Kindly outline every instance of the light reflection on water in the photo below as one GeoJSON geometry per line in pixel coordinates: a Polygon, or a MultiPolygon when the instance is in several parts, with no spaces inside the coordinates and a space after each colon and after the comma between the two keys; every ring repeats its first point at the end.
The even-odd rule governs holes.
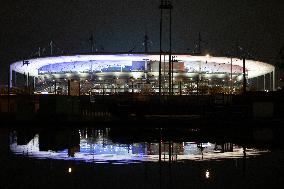
{"type": "MultiPolygon", "coordinates": [[[[72,160],[85,162],[102,163],[122,164],[148,162],[155,162],[159,161],[159,142],[135,142],[129,143],[113,142],[109,137],[108,132],[104,132],[100,130],[94,130],[90,133],[85,130],[80,130],[72,134],[60,133],[51,133],[56,137],[50,138],[40,134],[35,134],[34,137],[25,144],[19,144],[18,141],[19,140],[17,132],[10,133],[10,148],[12,153],[39,159],[68,160],[72,160]],[[76,139],[78,133],[78,141],[76,139]]],[[[181,162],[186,161],[202,161],[219,160],[233,158],[243,158],[244,154],[243,147],[230,143],[221,143],[204,142],[200,143],[194,142],[163,142],[161,144],[161,161],[169,161],[170,155],[172,161],[177,161],[181,162]]],[[[246,149],[245,157],[260,155],[267,152],[267,150],[250,149],[246,149]]]]}

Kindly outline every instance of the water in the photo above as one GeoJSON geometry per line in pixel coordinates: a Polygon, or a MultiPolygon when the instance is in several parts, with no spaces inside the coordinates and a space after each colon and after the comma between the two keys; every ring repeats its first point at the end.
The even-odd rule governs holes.
{"type": "Polygon", "coordinates": [[[257,188],[276,188],[284,184],[282,171],[284,167],[284,154],[281,137],[274,130],[260,129],[247,131],[241,135],[236,134],[237,132],[216,130],[212,132],[200,129],[139,129],[106,128],[102,129],[92,128],[60,129],[30,129],[1,130],[1,178],[5,178],[1,183],[1,188],[76,188],[80,187],[105,188],[257,188]]]}

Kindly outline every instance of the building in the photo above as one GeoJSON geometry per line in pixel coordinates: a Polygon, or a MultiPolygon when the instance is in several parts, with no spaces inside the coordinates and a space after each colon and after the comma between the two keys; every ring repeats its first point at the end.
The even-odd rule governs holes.
{"type": "MultiPolygon", "coordinates": [[[[73,89],[78,91],[79,95],[92,93],[99,94],[134,93],[153,94],[159,92],[159,72],[160,54],[156,53],[140,54],[142,53],[127,54],[123,53],[106,54],[78,55],[59,56],[49,57],[42,57],[14,62],[10,66],[10,86],[18,86],[17,79],[19,76],[24,77],[26,87],[32,87],[36,93],[45,93],[68,94],[72,93],[73,89]]],[[[161,54],[161,94],[168,94],[171,85],[173,94],[179,94],[183,95],[200,93],[205,94],[212,92],[237,93],[241,90],[243,82],[243,60],[237,58],[205,56],[195,56],[188,54],[173,54],[171,58],[173,63],[171,71],[172,84],[169,86],[169,55],[161,54]]],[[[263,62],[251,60],[245,60],[245,72],[248,90],[260,91],[275,90],[275,70],[274,66],[263,62]]]]}

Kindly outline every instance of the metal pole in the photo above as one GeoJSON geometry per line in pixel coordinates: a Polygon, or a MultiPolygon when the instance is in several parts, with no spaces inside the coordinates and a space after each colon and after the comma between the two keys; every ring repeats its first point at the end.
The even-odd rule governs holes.
{"type": "Polygon", "coordinates": [[[13,69],[12,71],[10,64],[9,66],[9,75],[10,73],[9,80],[9,87],[12,88],[13,86],[13,69]]]}
{"type": "Polygon", "coordinates": [[[269,90],[272,91],[273,91],[272,86],[272,72],[270,72],[269,75],[269,90]]]}
{"type": "Polygon", "coordinates": [[[273,70],[273,91],[275,91],[275,67],[273,70]]]}
{"type": "Polygon", "coordinates": [[[80,80],[81,82],[80,78],[78,83],[79,87],[79,97],[81,94],[81,89],[80,80]]]}
{"type": "Polygon", "coordinates": [[[53,54],[53,42],[51,40],[50,45],[50,53],[52,57],[53,54]]]}
{"type": "Polygon", "coordinates": [[[144,39],[144,48],[145,46],[144,52],[147,53],[148,51],[148,38],[147,34],[145,34],[144,39]]]}
{"type": "Polygon", "coordinates": [[[58,93],[56,91],[56,79],[54,82],[54,94],[58,93]]]}
{"type": "Polygon", "coordinates": [[[170,7],[170,13],[169,17],[170,15],[169,25],[170,29],[169,27],[169,41],[170,39],[169,44],[170,45],[169,49],[170,47],[169,52],[170,50],[169,54],[169,58],[170,62],[169,64],[171,67],[171,73],[170,71],[171,76],[170,79],[171,77],[170,81],[171,83],[170,87],[171,85],[170,95],[174,94],[173,93],[173,87],[172,89],[173,85],[173,63],[171,55],[172,57],[172,10],[170,7]]]}
{"type": "Polygon", "coordinates": [[[71,85],[69,78],[68,80],[68,96],[69,96],[71,91],[70,90],[70,83],[71,85]]]}
{"type": "Polygon", "coordinates": [[[166,60],[166,56],[164,53],[164,57],[163,62],[164,62],[163,67],[164,71],[163,72],[163,77],[164,75],[163,80],[163,95],[165,93],[166,89],[165,90],[165,85],[166,81],[165,83],[166,77],[166,66],[165,61],[166,63],[165,58],[166,60]]]}
{"type": "Polygon", "coordinates": [[[26,78],[26,87],[28,87],[28,86],[29,80],[28,82],[29,73],[27,73],[26,78]]]}
{"type": "Polygon", "coordinates": [[[264,74],[264,92],[266,89],[266,80],[265,82],[266,78],[266,74],[264,74]]]}
{"type": "Polygon", "coordinates": [[[230,94],[232,94],[233,90],[232,91],[233,86],[232,73],[232,56],[231,58],[231,68],[230,81],[230,94]]]}
{"type": "Polygon", "coordinates": [[[258,75],[256,78],[256,91],[258,91],[258,75]]]}
{"type": "Polygon", "coordinates": [[[33,80],[33,87],[35,92],[35,87],[36,89],[35,84],[36,80],[34,75],[33,80]]]}
{"type": "Polygon", "coordinates": [[[199,31],[198,40],[198,52],[201,56],[202,53],[201,52],[201,35],[199,31]]]}
{"type": "Polygon", "coordinates": [[[179,82],[179,94],[181,97],[182,93],[182,85],[180,80],[179,82]]]}
{"type": "Polygon", "coordinates": [[[17,73],[18,72],[14,71],[14,85],[16,88],[17,84],[17,73]]]}
{"type": "Polygon", "coordinates": [[[132,83],[132,94],[134,91],[133,80],[132,83]]]}
{"type": "Polygon", "coordinates": [[[159,94],[161,97],[161,72],[162,56],[162,23],[163,19],[162,18],[163,14],[163,10],[161,6],[160,9],[160,54],[159,69],[159,94]]]}
{"type": "Polygon", "coordinates": [[[10,112],[10,88],[11,80],[10,76],[11,78],[10,71],[11,73],[11,68],[9,64],[9,68],[8,83],[7,87],[8,89],[8,99],[7,110],[9,114],[10,112]]]}
{"type": "Polygon", "coordinates": [[[162,141],[161,136],[161,128],[159,128],[159,161],[161,164],[161,152],[162,154],[161,147],[161,139],[162,141]]]}
{"type": "Polygon", "coordinates": [[[30,75],[29,77],[29,71],[27,77],[28,88],[29,94],[29,96],[31,91],[30,90],[30,83],[29,79],[30,75]]]}
{"type": "Polygon", "coordinates": [[[172,92],[174,95],[174,77],[173,73],[174,69],[173,70],[174,66],[174,63],[173,58],[171,62],[172,68],[171,69],[172,73],[172,77],[171,75],[172,81],[172,92]]]}
{"type": "Polygon", "coordinates": [[[169,74],[168,72],[169,76],[169,95],[171,95],[171,82],[172,84],[171,79],[171,52],[169,52],[169,74]]]}
{"type": "Polygon", "coordinates": [[[171,141],[169,141],[169,163],[171,163],[172,149],[171,145],[171,141]]]}
{"type": "Polygon", "coordinates": [[[245,61],[245,57],[243,57],[243,94],[246,94],[246,72],[245,61]]]}

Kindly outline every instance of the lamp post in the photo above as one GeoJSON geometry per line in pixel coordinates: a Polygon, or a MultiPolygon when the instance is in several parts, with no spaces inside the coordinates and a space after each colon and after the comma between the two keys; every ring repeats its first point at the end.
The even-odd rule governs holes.
{"type": "Polygon", "coordinates": [[[173,74],[174,66],[173,67],[174,63],[174,62],[178,62],[175,58],[178,56],[172,56],[171,59],[170,68],[171,66],[170,72],[171,73],[169,73],[171,77],[170,77],[169,81],[170,93],[171,96],[173,93],[173,85],[174,81],[173,83],[174,78],[173,74]]]}

